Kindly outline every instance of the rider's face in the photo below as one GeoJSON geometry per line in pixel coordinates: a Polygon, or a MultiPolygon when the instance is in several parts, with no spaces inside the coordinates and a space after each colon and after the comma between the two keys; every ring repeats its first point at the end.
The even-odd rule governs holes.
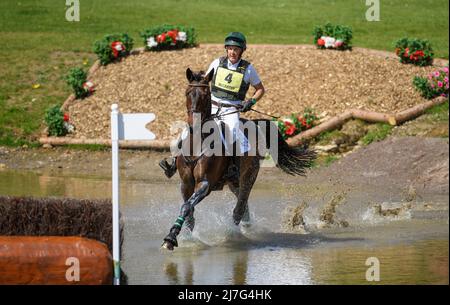
{"type": "Polygon", "coordinates": [[[227,46],[226,49],[227,54],[228,58],[232,64],[235,64],[240,58],[242,54],[242,50],[240,47],[234,46],[227,46]]]}

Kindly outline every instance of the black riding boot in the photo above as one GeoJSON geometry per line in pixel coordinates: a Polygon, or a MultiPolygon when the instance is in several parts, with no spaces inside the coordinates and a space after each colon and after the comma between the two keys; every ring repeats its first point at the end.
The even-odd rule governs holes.
{"type": "Polygon", "coordinates": [[[176,159],[175,157],[171,157],[169,161],[169,163],[166,158],[160,161],[159,165],[164,171],[165,175],[169,178],[170,178],[175,174],[177,170],[176,163],[176,159]]]}

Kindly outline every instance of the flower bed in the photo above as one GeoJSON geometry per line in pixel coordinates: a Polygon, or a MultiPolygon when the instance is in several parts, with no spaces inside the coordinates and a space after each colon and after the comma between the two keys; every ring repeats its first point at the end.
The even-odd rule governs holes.
{"type": "Polygon", "coordinates": [[[318,26],[313,30],[314,38],[314,44],[320,49],[333,49],[342,50],[351,49],[352,29],[349,27],[341,25],[337,25],[335,26],[329,23],[322,27],[318,26]]]}
{"type": "Polygon", "coordinates": [[[124,33],[122,34],[106,35],[103,39],[95,42],[94,47],[94,51],[97,55],[99,60],[102,65],[105,65],[124,56],[128,56],[133,47],[133,40],[128,34],[124,33]]]}
{"type": "Polygon", "coordinates": [[[311,108],[306,108],[303,114],[298,114],[292,113],[289,117],[285,117],[278,120],[277,121],[278,128],[284,139],[295,136],[301,132],[309,129],[313,127],[318,119],[311,108]]]}
{"type": "Polygon", "coordinates": [[[434,98],[438,96],[448,97],[449,91],[449,67],[447,66],[431,73],[426,77],[417,77],[419,76],[414,77],[413,83],[418,91],[421,93],[424,98],[430,99],[434,98]]]}
{"type": "Polygon", "coordinates": [[[418,65],[419,66],[425,66],[432,65],[433,61],[434,53],[430,43],[426,40],[416,39],[402,38],[396,42],[395,47],[395,52],[399,58],[401,63],[418,65]]]}
{"type": "Polygon", "coordinates": [[[190,27],[186,27],[178,25],[164,25],[151,28],[143,31],[139,34],[143,39],[147,50],[158,51],[176,49],[187,48],[196,46],[196,36],[194,28],[190,27]]]}

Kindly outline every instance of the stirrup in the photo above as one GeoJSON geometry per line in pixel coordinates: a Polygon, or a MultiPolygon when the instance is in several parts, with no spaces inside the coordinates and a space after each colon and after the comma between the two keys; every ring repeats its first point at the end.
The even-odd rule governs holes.
{"type": "Polygon", "coordinates": [[[175,174],[177,170],[175,161],[171,164],[168,163],[166,159],[164,159],[159,162],[159,165],[163,170],[165,174],[169,179],[175,174]]]}

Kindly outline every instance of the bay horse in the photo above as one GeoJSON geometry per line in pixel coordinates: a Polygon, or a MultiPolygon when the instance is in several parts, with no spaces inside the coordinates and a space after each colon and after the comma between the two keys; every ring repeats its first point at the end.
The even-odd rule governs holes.
{"type": "MultiPolygon", "coordinates": [[[[184,223],[191,232],[195,226],[194,212],[195,206],[199,203],[214,190],[222,190],[224,185],[227,185],[237,198],[237,202],[233,212],[233,221],[237,226],[242,221],[249,221],[248,199],[252,188],[256,180],[260,167],[260,163],[265,155],[249,155],[235,156],[207,154],[202,150],[199,154],[186,156],[182,154],[177,156],[176,164],[181,180],[181,190],[183,202],[179,216],[165,238],[161,247],[165,249],[172,250],[178,246],[177,238],[184,223]],[[237,175],[227,175],[229,166],[234,163],[238,169],[237,175]]],[[[188,85],[185,93],[188,118],[189,134],[183,141],[193,142],[193,114],[201,115],[201,124],[210,123],[217,117],[211,113],[211,95],[209,83],[214,75],[214,69],[206,76],[201,72],[195,73],[188,68],[186,74],[188,85]]],[[[300,147],[291,147],[285,142],[277,127],[275,134],[277,144],[278,156],[276,166],[285,172],[292,175],[305,175],[305,169],[310,167],[316,156],[315,152],[310,150],[306,146],[300,147]]],[[[263,136],[268,138],[270,133],[262,129],[263,136]]],[[[263,121],[270,124],[270,120],[251,120],[257,123],[263,121]]],[[[271,140],[265,139],[267,145],[271,140]]],[[[249,121],[244,119],[240,121],[249,121]]]]}

